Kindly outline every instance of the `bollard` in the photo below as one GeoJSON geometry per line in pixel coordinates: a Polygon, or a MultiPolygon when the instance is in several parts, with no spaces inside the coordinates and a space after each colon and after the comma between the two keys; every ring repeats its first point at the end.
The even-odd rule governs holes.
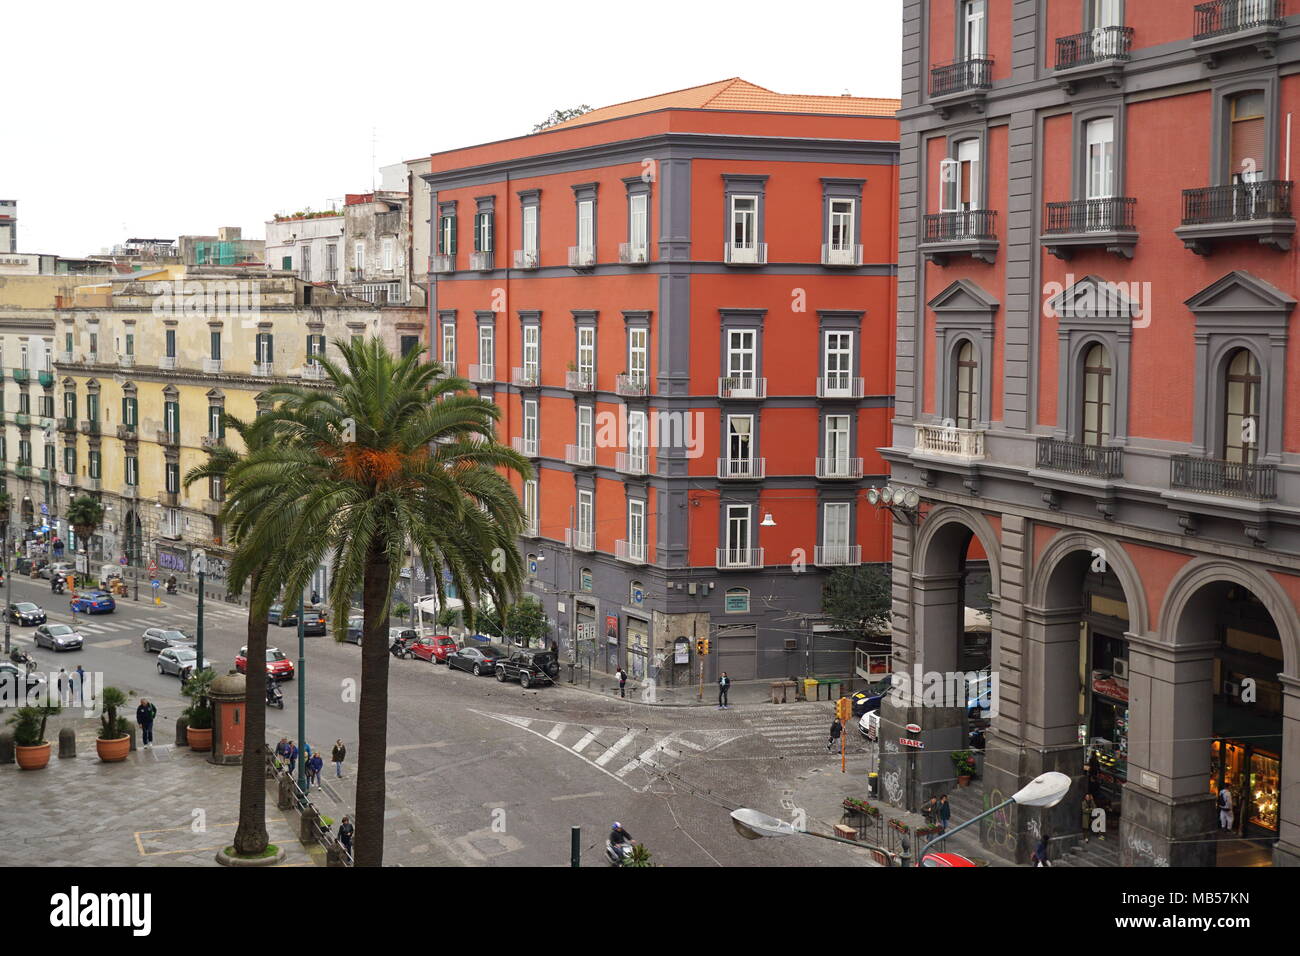
{"type": "Polygon", "coordinates": [[[327,867],[345,867],[342,851],[337,844],[332,843],[327,846],[327,853],[326,857],[327,867]]]}
{"type": "Polygon", "coordinates": [[[64,727],[59,731],[58,740],[59,747],[58,754],[60,758],[76,758],[76,733],[74,729],[70,727],[64,727]]]}
{"type": "Polygon", "coordinates": [[[14,762],[15,758],[14,743],[12,732],[6,731],[0,732],[0,765],[10,764],[14,762]]]}
{"type": "Polygon", "coordinates": [[[138,725],[133,721],[128,721],[129,752],[137,752],[137,741],[138,725]]]}
{"type": "Polygon", "coordinates": [[[278,810],[288,810],[293,804],[292,783],[286,774],[281,774],[278,781],[277,806],[278,810]]]}
{"type": "Polygon", "coordinates": [[[175,743],[178,748],[188,746],[187,731],[188,722],[186,717],[181,717],[176,720],[175,729],[175,743]]]}
{"type": "Polygon", "coordinates": [[[303,843],[312,843],[317,842],[317,832],[319,820],[319,815],[314,806],[308,805],[301,813],[299,825],[299,840],[303,843]]]}

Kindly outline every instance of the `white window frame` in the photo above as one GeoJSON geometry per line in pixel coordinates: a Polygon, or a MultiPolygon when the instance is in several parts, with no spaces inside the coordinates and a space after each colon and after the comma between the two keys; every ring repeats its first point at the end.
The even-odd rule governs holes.
{"type": "Polygon", "coordinates": [[[634,253],[646,253],[648,249],[648,197],[646,193],[633,193],[629,198],[629,245],[634,253]]]}
{"type": "Polygon", "coordinates": [[[581,380],[586,383],[595,383],[595,361],[596,331],[594,326],[585,325],[578,327],[577,371],[581,380]]]}
{"type": "Polygon", "coordinates": [[[726,505],[724,536],[727,565],[747,565],[750,561],[750,553],[753,548],[752,506],[747,504],[737,505],[726,505]]]}
{"type": "Polygon", "coordinates": [[[444,322],[442,328],[442,363],[450,372],[456,368],[456,328],[454,323],[444,322]]]}
{"type": "Polygon", "coordinates": [[[628,331],[629,362],[628,366],[629,380],[631,384],[645,386],[648,382],[648,329],[643,327],[632,327],[628,331]]]}
{"type": "Polygon", "coordinates": [[[1114,198],[1117,188],[1115,162],[1115,117],[1100,117],[1086,122],[1084,129],[1085,143],[1086,199],[1114,198]]]}
{"type": "Polygon", "coordinates": [[[728,238],[734,258],[745,259],[756,255],[758,242],[758,213],[760,198],[757,194],[732,194],[729,198],[729,223],[728,238]],[[739,208],[741,203],[752,204],[751,208],[739,208]],[[742,251],[743,255],[736,255],[742,251]]]}
{"type": "Polygon", "coordinates": [[[358,272],[364,272],[365,264],[365,242],[358,240],[354,246],[354,270],[358,272]]]}
{"type": "Polygon", "coordinates": [[[522,243],[525,259],[529,262],[535,262],[537,258],[538,246],[538,208],[536,204],[531,203],[522,207],[522,243]]]}
{"type": "Polygon", "coordinates": [[[495,330],[492,325],[480,325],[478,332],[478,356],[481,375],[485,372],[491,373],[495,368],[495,359],[494,352],[495,338],[494,334],[495,330]]]}
{"type": "Polygon", "coordinates": [[[395,241],[393,237],[384,237],[382,240],[382,269],[385,273],[394,271],[395,265],[395,241]]]}
{"type": "Polygon", "coordinates": [[[540,371],[540,326],[536,324],[523,325],[523,333],[522,346],[523,372],[526,379],[533,382],[539,381],[540,371]]]}
{"type": "Polygon", "coordinates": [[[523,504],[527,523],[530,529],[536,529],[538,520],[538,479],[525,479],[524,484],[523,504]]]}
{"type": "Polygon", "coordinates": [[[594,504],[592,491],[585,489],[579,489],[577,495],[577,505],[576,512],[579,534],[585,537],[591,535],[594,521],[594,504]]]}
{"type": "Polygon", "coordinates": [[[752,414],[727,415],[726,428],[726,462],[725,473],[729,476],[752,476],[754,472],[754,454],[755,420],[752,414]]]}
{"type": "Polygon", "coordinates": [[[824,426],[824,453],[826,473],[831,476],[849,476],[850,464],[852,444],[851,439],[851,415],[826,415],[824,426]]]}
{"type": "Polygon", "coordinates": [[[645,500],[632,498],[628,500],[628,546],[629,556],[636,560],[645,560],[645,533],[646,529],[645,500]]]}
{"type": "Polygon", "coordinates": [[[847,502],[825,502],[823,506],[822,551],[836,563],[844,564],[848,562],[851,545],[851,504],[847,502]]]}
{"type": "Polygon", "coordinates": [[[851,397],[853,388],[853,332],[842,330],[825,330],[823,338],[823,395],[830,396],[851,397]]]}
{"type": "Polygon", "coordinates": [[[579,256],[584,262],[595,256],[595,201],[591,199],[582,199],[577,202],[577,245],[579,252],[579,256]]]}
{"type": "Polygon", "coordinates": [[[592,460],[591,457],[594,452],[594,445],[593,408],[589,405],[577,405],[577,444],[579,449],[585,452],[588,460],[592,460]]]}
{"type": "Polygon", "coordinates": [[[731,397],[755,397],[757,393],[757,354],[758,330],[753,328],[727,330],[727,376],[734,384],[728,389],[731,397]]]}
{"type": "Polygon", "coordinates": [[[963,56],[967,59],[983,57],[987,54],[987,35],[986,4],[985,0],[964,0],[962,7],[962,18],[963,56]]]}
{"type": "Polygon", "coordinates": [[[830,199],[829,203],[827,244],[830,251],[836,253],[851,253],[855,245],[856,233],[855,229],[857,200],[853,198],[838,197],[830,199]]]}
{"type": "Polygon", "coordinates": [[[646,412],[639,410],[629,412],[627,430],[627,451],[630,464],[639,472],[644,470],[647,466],[647,435],[648,429],[646,412]]]}
{"type": "Polygon", "coordinates": [[[538,437],[538,404],[536,400],[528,399],[522,402],[523,420],[523,437],[526,446],[535,451],[537,447],[538,437]]]}

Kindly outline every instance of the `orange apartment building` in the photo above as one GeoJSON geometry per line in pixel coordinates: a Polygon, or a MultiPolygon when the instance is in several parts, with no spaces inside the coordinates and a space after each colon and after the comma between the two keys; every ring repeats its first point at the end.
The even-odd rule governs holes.
{"type": "Polygon", "coordinates": [[[696,639],[711,638],[705,680],[725,669],[734,681],[853,671],[853,648],[816,627],[822,585],[832,567],[888,561],[890,536],[885,519],[865,501],[868,487],[885,481],[886,467],[876,448],[889,443],[893,380],[898,144],[895,100],[785,95],[732,79],[599,109],[539,133],[435,154],[424,177],[430,190],[430,331],[436,357],[502,407],[501,436],[533,461],[536,476],[518,487],[531,524],[521,547],[565,660],[590,660],[598,671],[624,666],[634,678],[678,683],[700,678],[696,639]]]}

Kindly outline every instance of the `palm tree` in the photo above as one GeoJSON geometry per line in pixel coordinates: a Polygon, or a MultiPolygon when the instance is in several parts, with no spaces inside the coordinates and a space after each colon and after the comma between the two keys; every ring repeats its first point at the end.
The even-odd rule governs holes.
{"type": "MultiPolygon", "coordinates": [[[[250,667],[246,676],[244,747],[241,769],[239,819],[233,843],[236,855],[259,856],[264,853],[269,842],[265,819],[266,705],[263,683],[253,678],[254,668],[250,667]]],[[[246,638],[248,661],[264,661],[267,647],[269,596],[262,593],[263,569],[257,569],[251,574],[250,588],[251,596],[246,638]]],[[[244,455],[223,443],[210,448],[208,462],[187,472],[184,479],[186,487],[200,480],[225,480],[235,465],[243,459],[244,455]]],[[[223,416],[223,425],[234,430],[243,440],[247,449],[253,439],[248,424],[231,416],[223,416]]],[[[220,515],[224,526],[239,529],[241,516],[234,502],[227,500],[220,515]]],[[[245,579],[231,575],[228,589],[235,594],[241,593],[245,579]]],[[[231,537],[237,542],[237,533],[231,537]]]]}
{"type": "Polygon", "coordinates": [[[82,548],[87,548],[90,538],[101,525],[104,517],[104,507],[94,496],[82,495],[72,499],[65,515],[70,526],[76,534],[78,545],[82,548]]]}
{"type": "MultiPolygon", "coordinates": [[[[359,705],[355,861],[358,866],[380,866],[383,859],[388,675],[387,630],[390,603],[409,542],[434,568],[446,568],[471,617],[480,597],[505,607],[520,590],[524,568],[515,541],[523,526],[523,511],[507,474],[532,475],[527,461],[495,440],[498,406],[469,393],[465,380],[445,376],[440,365],[423,361],[419,349],[395,359],[379,340],[338,344],[343,361],[321,360],[332,389],[278,385],[263,393],[276,406],[251,426],[252,451],[231,469],[227,491],[231,507],[244,516],[231,572],[238,578],[275,561],[288,594],[300,594],[327,554],[334,568],[329,590],[335,635],[345,635],[352,594],[359,588],[363,596],[362,674],[359,705]]],[[[443,578],[432,576],[440,602],[445,600],[443,578]]]]}

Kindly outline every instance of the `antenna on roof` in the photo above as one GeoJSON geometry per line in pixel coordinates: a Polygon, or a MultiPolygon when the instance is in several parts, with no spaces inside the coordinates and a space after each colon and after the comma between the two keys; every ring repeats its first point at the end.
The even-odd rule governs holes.
{"type": "Polygon", "coordinates": [[[371,164],[372,182],[371,192],[373,193],[375,189],[376,148],[376,130],[374,126],[372,126],[372,160],[371,164]]]}

